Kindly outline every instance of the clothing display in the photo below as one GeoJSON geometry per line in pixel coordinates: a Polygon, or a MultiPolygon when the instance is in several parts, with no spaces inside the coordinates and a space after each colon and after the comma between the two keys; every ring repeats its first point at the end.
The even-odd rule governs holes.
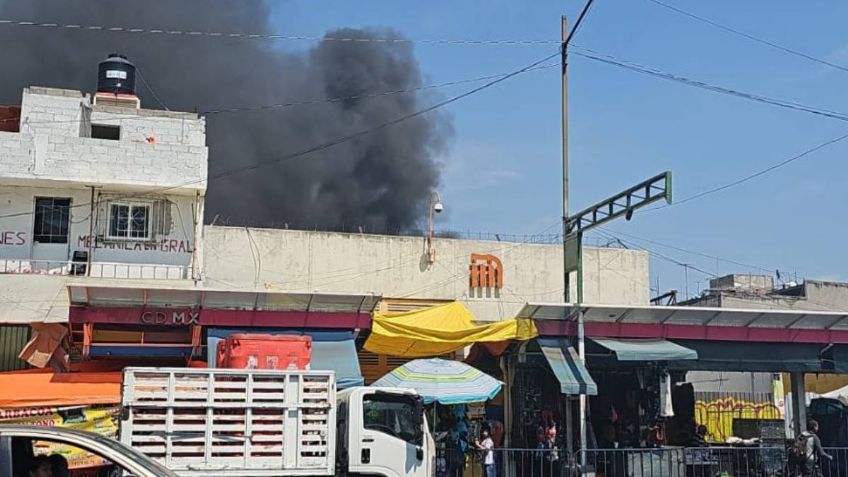
{"type": "Polygon", "coordinates": [[[660,373],[660,381],[659,385],[660,399],[660,417],[674,417],[674,412],[672,400],[672,393],[671,386],[672,388],[671,378],[668,372],[666,371],[660,373]]]}

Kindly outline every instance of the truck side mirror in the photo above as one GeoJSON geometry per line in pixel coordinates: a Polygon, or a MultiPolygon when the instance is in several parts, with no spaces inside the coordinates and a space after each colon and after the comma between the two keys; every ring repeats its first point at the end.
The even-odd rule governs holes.
{"type": "Polygon", "coordinates": [[[423,461],[424,457],[424,450],[421,446],[417,446],[416,449],[416,457],[419,461],[423,461]]]}

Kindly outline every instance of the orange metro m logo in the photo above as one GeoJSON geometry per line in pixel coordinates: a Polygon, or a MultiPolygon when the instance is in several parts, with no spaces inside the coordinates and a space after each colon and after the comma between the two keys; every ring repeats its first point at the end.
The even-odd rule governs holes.
{"type": "Polygon", "coordinates": [[[499,289],[503,288],[503,266],[501,260],[495,256],[490,254],[472,254],[469,268],[470,272],[469,283],[470,288],[475,289],[499,289]]]}

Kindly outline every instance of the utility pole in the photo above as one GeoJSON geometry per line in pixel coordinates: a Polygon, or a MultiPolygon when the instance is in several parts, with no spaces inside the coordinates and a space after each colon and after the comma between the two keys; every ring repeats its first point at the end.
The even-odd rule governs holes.
{"type": "MultiPolygon", "coordinates": [[[[562,141],[562,229],[564,288],[564,302],[568,303],[570,299],[570,278],[571,270],[568,262],[567,227],[569,212],[569,179],[568,118],[568,87],[567,60],[568,24],[567,17],[563,15],[561,19],[561,115],[562,141]]],[[[571,397],[568,398],[566,412],[566,443],[568,452],[574,451],[573,434],[573,409],[571,397]]],[[[580,449],[584,448],[583,443],[583,405],[581,396],[580,414],[578,418],[580,425],[580,449]]]]}
{"type": "MultiPolygon", "coordinates": [[[[582,244],[583,232],[620,217],[630,220],[635,210],[662,199],[671,204],[671,172],[665,172],[625,190],[573,215],[569,211],[568,89],[568,71],[567,50],[570,37],[573,32],[569,32],[566,16],[561,16],[561,69],[562,109],[561,113],[562,129],[562,183],[563,257],[564,303],[573,303],[577,309],[577,351],[579,362],[585,366],[585,334],[583,309],[582,244]],[[576,300],[571,301],[571,272],[576,272],[576,300]]],[[[585,468],[587,440],[587,396],[582,392],[579,396],[579,444],[581,469],[585,468]]],[[[572,408],[569,402],[566,418],[569,424],[567,434],[569,449],[573,451],[571,421],[572,408]]],[[[588,0],[574,26],[575,33],[594,1],[588,0]]],[[[567,321],[571,317],[564,317],[567,321]]]]}
{"type": "Polygon", "coordinates": [[[566,250],[567,225],[569,213],[569,160],[568,137],[568,87],[567,64],[567,50],[568,28],[566,16],[561,16],[561,85],[562,91],[561,114],[562,140],[562,224],[564,288],[564,300],[567,304],[570,299],[570,272],[566,250]]]}

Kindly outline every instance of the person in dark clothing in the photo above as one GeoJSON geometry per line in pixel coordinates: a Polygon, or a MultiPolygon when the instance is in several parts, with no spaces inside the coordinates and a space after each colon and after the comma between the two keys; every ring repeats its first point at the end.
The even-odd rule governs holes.
{"type": "Polygon", "coordinates": [[[800,464],[801,475],[805,477],[816,477],[820,475],[820,466],[821,458],[826,458],[832,461],[832,456],[825,452],[821,444],[821,441],[817,434],[819,430],[819,426],[818,422],[814,420],[810,420],[807,426],[807,430],[800,435],[806,444],[806,451],[804,458],[800,464]]]}
{"type": "Polygon", "coordinates": [[[700,447],[708,447],[708,444],[706,440],[706,436],[708,431],[705,425],[698,425],[691,441],[690,447],[702,448],[700,447]]]}

